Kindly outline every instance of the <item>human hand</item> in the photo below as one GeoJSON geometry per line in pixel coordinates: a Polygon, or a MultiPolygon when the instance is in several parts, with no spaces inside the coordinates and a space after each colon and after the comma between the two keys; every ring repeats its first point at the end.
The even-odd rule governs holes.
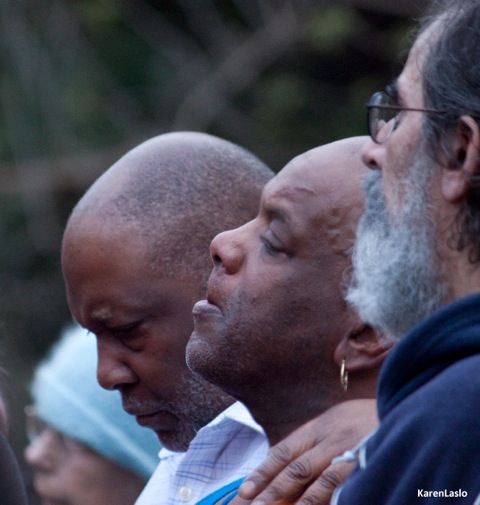
{"type": "Polygon", "coordinates": [[[374,429],[378,423],[375,400],[351,400],[340,403],[302,426],[276,445],[271,448],[265,462],[246,479],[239,490],[240,497],[245,500],[253,500],[252,505],[292,504],[303,505],[319,505],[328,504],[334,489],[346,479],[355,466],[350,463],[342,463],[330,464],[333,458],[354,447],[360,440],[374,429]]]}

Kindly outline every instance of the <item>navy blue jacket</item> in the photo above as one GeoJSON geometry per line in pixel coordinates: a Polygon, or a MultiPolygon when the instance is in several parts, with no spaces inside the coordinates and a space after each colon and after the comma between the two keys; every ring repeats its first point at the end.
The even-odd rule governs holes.
{"type": "Polygon", "coordinates": [[[380,425],[375,434],[367,440],[364,449],[364,460],[331,502],[346,505],[473,504],[480,491],[480,294],[475,294],[457,301],[441,309],[420,323],[397,344],[385,362],[379,379],[378,402],[380,425]]]}

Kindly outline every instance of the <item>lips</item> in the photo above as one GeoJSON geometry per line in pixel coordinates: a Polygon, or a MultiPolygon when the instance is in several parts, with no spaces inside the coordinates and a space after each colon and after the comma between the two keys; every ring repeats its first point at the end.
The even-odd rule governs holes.
{"type": "MultiPolygon", "coordinates": [[[[208,300],[201,300],[195,304],[192,311],[194,323],[194,329],[190,337],[187,349],[188,349],[188,353],[193,352],[194,345],[203,344],[206,340],[210,340],[224,330],[226,322],[224,315],[221,309],[216,305],[208,300]]],[[[186,362],[189,363],[189,357],[186,362]]]]}
{"type": "Polygon", "coordinates": [[[221,317],[223,316],[222,312],[218,306],[212,303],[207,300],[199,300],[194,306],[192,312],[194,318],[207,318],[212,316],[215,317],[221,317]]]}
{"type": "Polygon", "coordinates": [[[159,411],[158,410],[150,411],[140,410],[138,407],[136,408],[130,405],[128,405],[129,401],[131,403],[130,397],[128,401],[123,400],[123,407],[126,412],[130,415],[137,417],[147,417],[154,414],[159,411]]]}
{"type": "Polygon", "coordinates": [[[157,432],[170,431],[175,428],[179,418],[172,413],[167,411],[159,411],[154,413],[144,414],[139,414],[135,415],[137,423],[143,427],[147,427],[157,432]]]}
{"type": "Polygon", "coordinates": [[[138,424],[142,426],[150,428],[157,432],[171,430],[176,425],[178,418],[166,405],[162,406],[158,405],[156,406],[143,404],[140,402],[135,402],[131,397],[122,397],[124,410],[129,414],[135,417],[138,424]]]}
{"type": "Polygon", "coordinates": [[[156,415],[156,413],[151,413],[153,414],[149,414],[137,415],[135,416],[138,424],[142,426],[150,426],[156,415]]]}

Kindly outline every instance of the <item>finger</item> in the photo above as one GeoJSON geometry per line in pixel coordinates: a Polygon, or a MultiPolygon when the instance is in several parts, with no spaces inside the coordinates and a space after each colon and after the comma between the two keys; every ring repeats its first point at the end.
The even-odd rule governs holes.
{"type": "Polygon", "coordinates": [[[334,490],[341,485],[351,473],[355,467],[355,465],[351,463],[337,463],[339,464],[332,465],[326,470],[315,480],[311,484],[301,497],[294,503],[297,505],[329,505],[334,490]]]}
{"type": "Polygon", "coordinates": [[[271,504],[277,502],[286,503],[293,503],[301,496],[305,489],[309,487],[315,479],[331,466],[331,460],[334,455],[327,450],[323,450],[320,446],[316,446],[288,464],[275,478],[270,480],[269,484],[258,494],[253,503],[257,505],[259,503],[271,504]]]}
{"type": "Polygon", "coordinates": [[[250,500],[254,498],[269,485],[272,480],[278,475],[282,473],[284,469],[295,457],[290,447],[283,442],[270,449],[267,458],[242,484],[239,489],[239,494],[242,498],[250,500]]]}
{"type": "MultiPolygon", "coordinates": [[[[262,491],[291,464],[297,458],[303,453],[315,446],[318,441],[315,433],[311,433],[307,426],[304,426],[304,430],[291,435],[270,449],[266,459],[244,482],[239,489],[239,494],[242,498],[250,500],[254,498],[262,491]]],[[[294,469],[299,465],[295,462],[294,469]]]]}
{"type": "Polygon", "coordinates": [[[336,406],[320,416],[308,422],[271,449],[265,462],[247,478],[240,488],[239,493],[241,497],[250,500],[255,500],[256,504],[260,502],[271,503],[276,500],[297,499],[308,486],[329,467],[333,458],[350,449],[377,424],[375,404],[374,400],[353,400],[336,406]]]}

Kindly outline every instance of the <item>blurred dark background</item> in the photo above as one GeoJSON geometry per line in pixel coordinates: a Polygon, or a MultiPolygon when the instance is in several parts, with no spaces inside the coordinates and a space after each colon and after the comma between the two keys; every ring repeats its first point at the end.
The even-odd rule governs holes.
{"type": "Polygon", "coordinates": [[[21,461],[25,443],[23,407],[28,401],[28,385],[33,368],[70,318],[58,260],[62,231],[69,212],[87,187],[125,152],[147,138],[170,130],[195,130],[213,133],[251,149],[277,171],[296,154],[323,143],[351,135],[366,134],[364,102],[394,77],[409,42],[406,34],[425,5],[425,0],[149,0],[1,0],[0,5],[0,305],[0,364],[8,371],[4,380],[11,411],[11,441],[21,461]]]}

